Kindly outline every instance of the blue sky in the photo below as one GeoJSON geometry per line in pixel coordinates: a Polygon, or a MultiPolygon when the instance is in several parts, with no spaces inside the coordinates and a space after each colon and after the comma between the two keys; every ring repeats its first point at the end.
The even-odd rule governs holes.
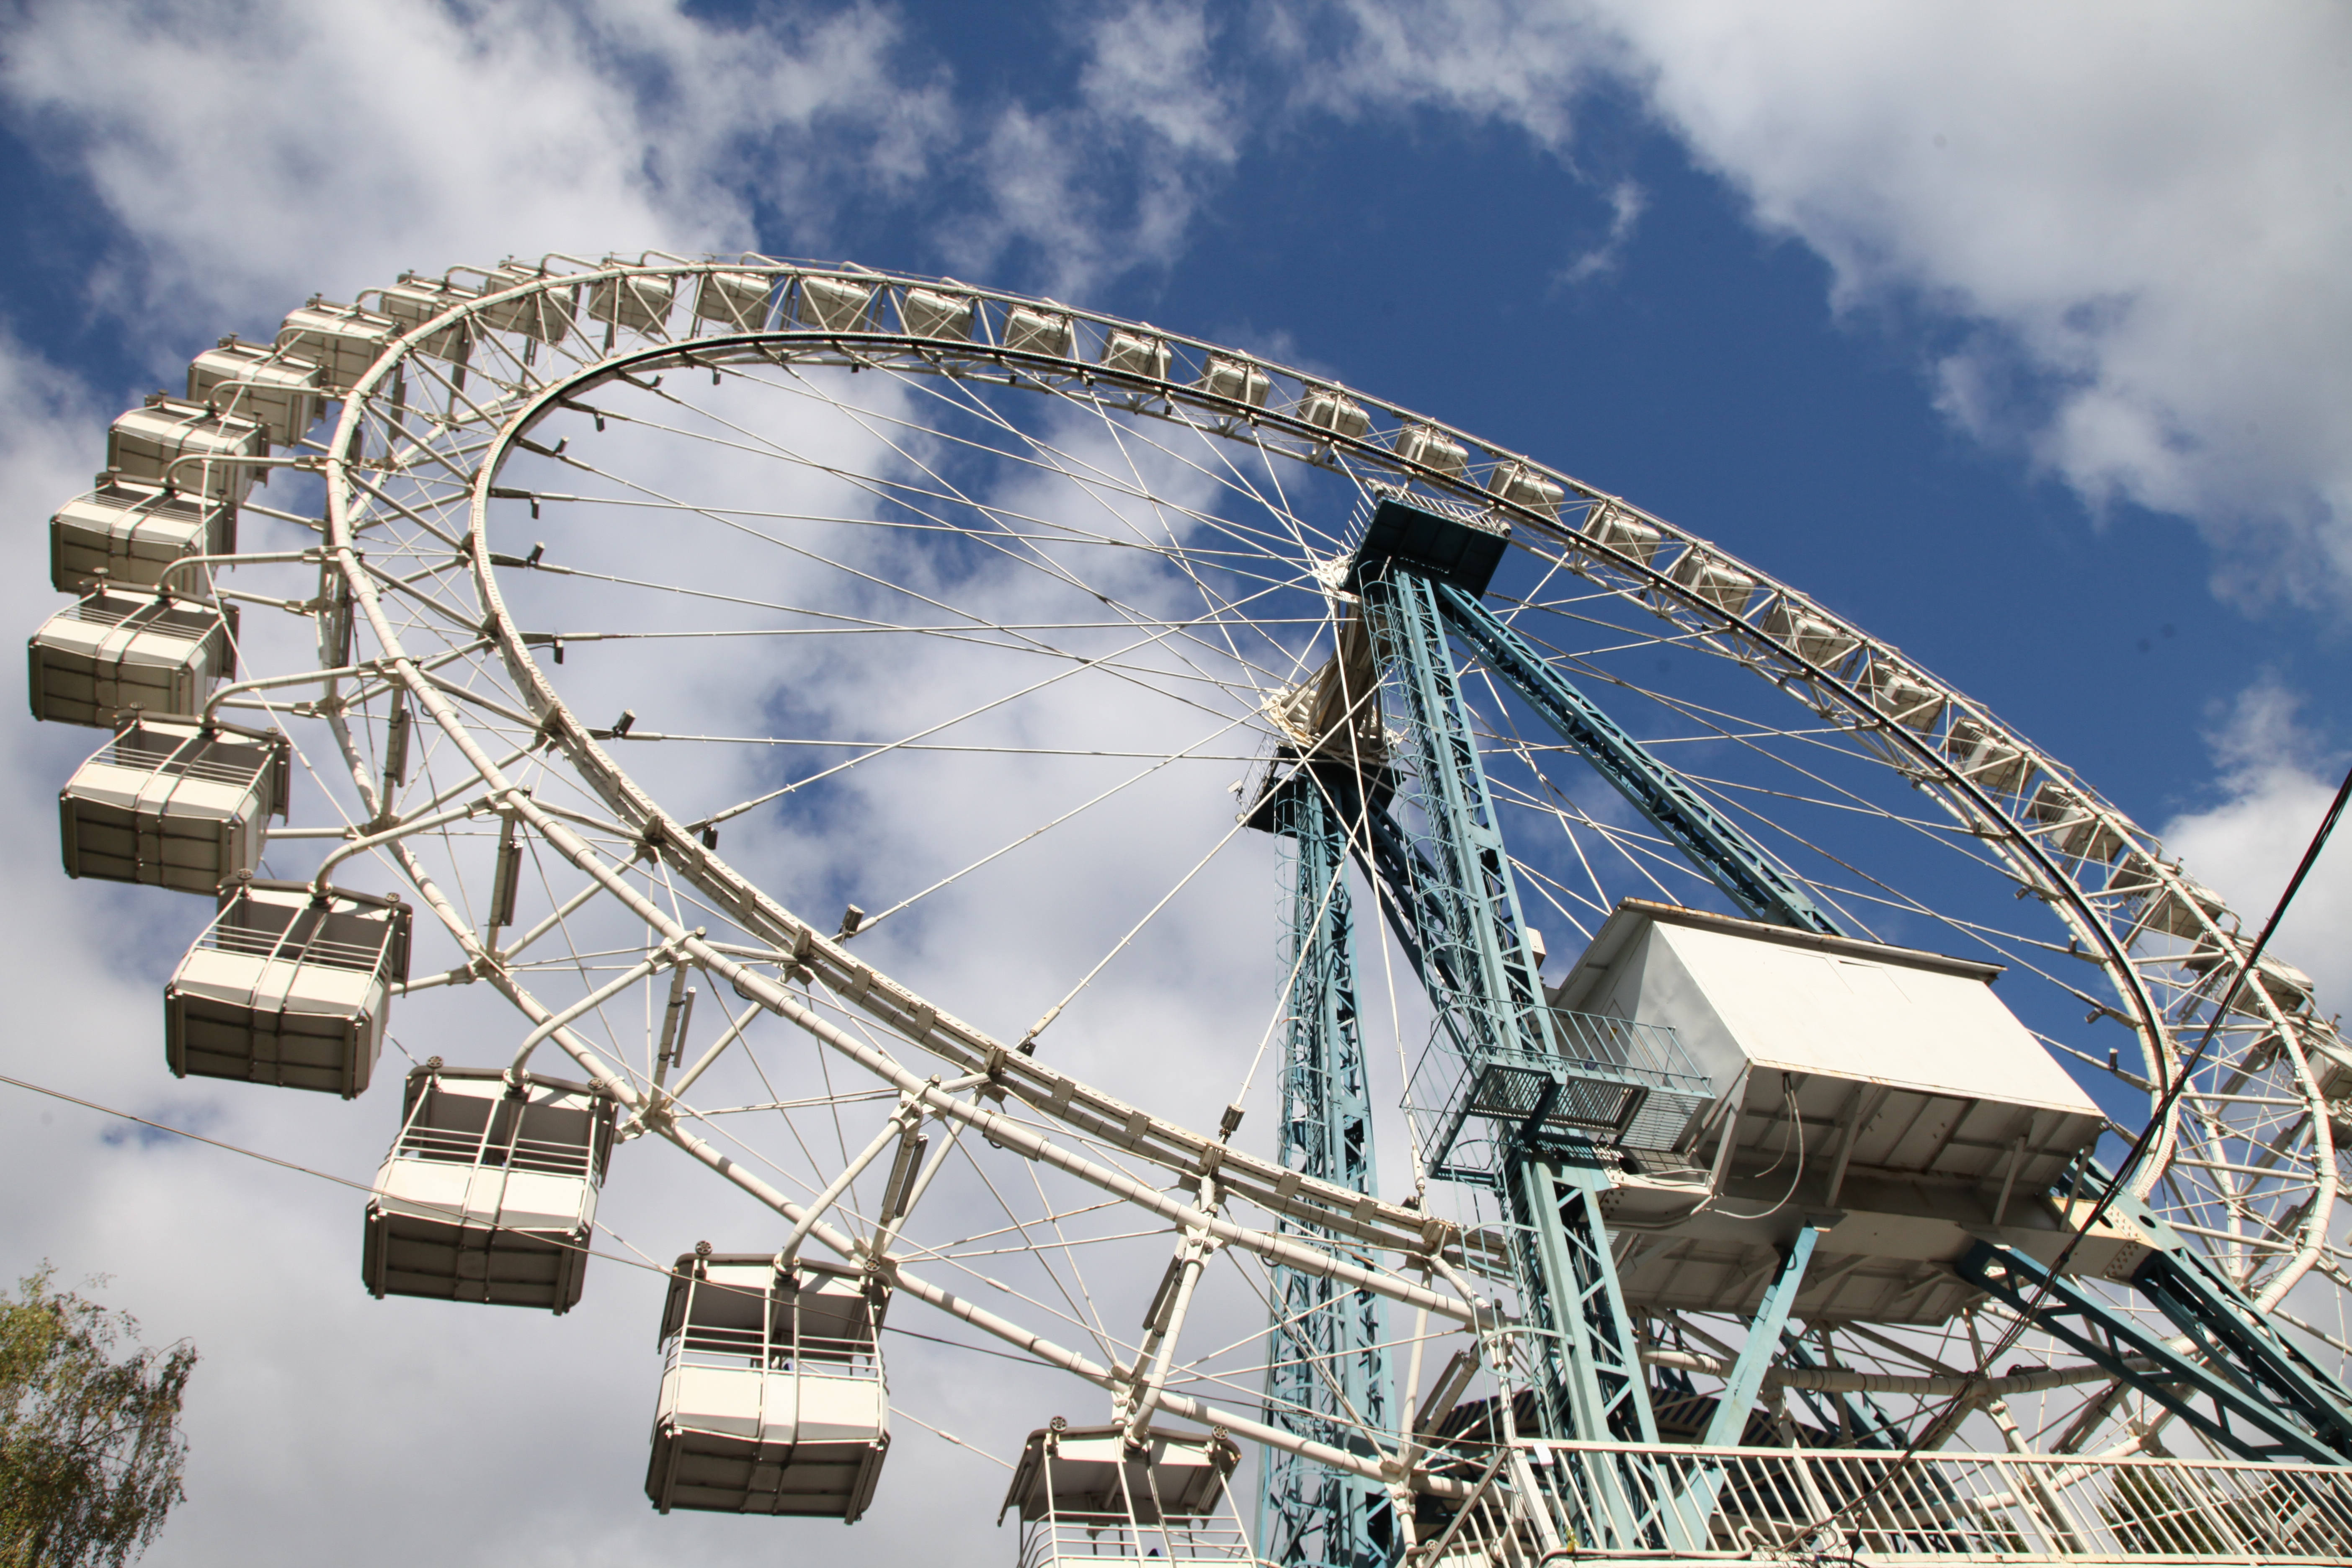
{"type": "MultiPolygon", "coordinates": [[[[2352,596],[2352,18],[2327,5],[1535,6],[1489,0],[1237,4],[670,5],[660,2],[32,4],[0,21],[0,200],[16,240],[0,257],[0,483],[19,522],[12,606],[26,632],[50,610],[41,523],[100,462],[105,421],[226,331],[264,338],[299,300],[513,253],[751,249],[952,275],[1059,298],[1249,348],[1427,411],[1639,502],[1836,607],[2041,741],[2245,909],[2266,908],[2352,745],[2345,610],[2352,596]]],[[[26,830],[5,924],[11,978],[41,1009],[10,1070],[111,1102],[158,1105],[145,1041],[152,1003],[142,909],[57,877],[46,803],[83,744],[18,719],[0,733],[5,785],[26,830]]],[[[86,1118],[3,1100],[11,1185],[54,1200],[0,1220],[0,1265],[111,1271],[153,1325],[174,1332],[175,1292],[92,1238],[145,1234],[115,1213],[158,1176],[145,1144],[103,1145],[86,1118]]],[[[2337,849],[2282,950],[2342,994],[2352,850],[2337,849]]],[[[226,1559],[239,1531],[199,1486],[178,1562],[226,1559]]],[[[180,1112],[296,1141],[295,1119],[188,1097],[180,1112]]],[[[356,1451],[304,1472],[324,1494],[370,1464],[356,1451]]],[[[247,1401],[234,1440],[257,1443],[270,1406],[247,1401]]]]}
{"type": "MultiPolygon", "coordinates": [[[[1743,109],[1746,127],[1711,121],[1775,68],[1763,44],[1747,79],[1714,81],[1696,44],[1612,32],[1605,16],[1537,26],[1507,5],[1307,5],[960,7],[514,6],[416,12],[425,56],[378,75],[334,25],[251,6],[172,6],[126,64],[108,53],[109,8],[31,9],[12,58],[6,198],[26,240],[8,264],[6,321],[18,349],[107,406],[152,384],[227,324],[259,332],[295,289],[350,293],[390,268],[535,247],[703,242],[950,272],[1049,291],[1315,365],[1548,458],[1678,521],[1843,609],[2049,742],[2147,823],[2214,803],[2213,731],[2249,689],[2276,687],[2324,752],[2343,596],[2340,449],[2326,443],[2345,390],[2324,349],[2340,318],[2304,250],[2342,232],[2347,205],[2323,163],[2309,191],[2274,178],[2278,212],[2248,215],[2229,189],[2314,136],[2283,96],[2268,130],[2217,115],[2243,164],[2167,171],[2159,147],[2118,163],[2117,146],[2199,114],[2166,90],[2200,45],[2184,14],[2147,7],[2166,44],[2136,85],[2095,8],[2063,18],[1856,27],[1800,7],[1772,49],[1843,37],[1853,73],[1937,66],[1912,101],[1796,72],[1779,86],[1792,98],[1845,85],[1852,102],[1743,109]],[[257,106],[159,106],[148,88],[245,71],[273,47],[289,56],[257,106]],[[2085,125],[2018,55],[2055,52],[2096,67],[2112,123],[2085,125]],[[2227,339],[2259,396],[2221,408],[2212,355],[2227,339]],[[385,142],[355,155],[328,129],[339,112],[382,118],[385,142]],[[2273,416],[2305,426],[2284,452],[2250,432],[2273,416]],[[517,92],[509,76],[535,53],[565,65],[517,92]],[[332,108],[335,71],[352,70],[369,101],[332,108]],[[2098,435],[2105,399],[2146,427],[2098,435]],[[2147,234],[2180,255],[2120,254],[2147,234]],[[2245,223],[2225,245],[2191,237],[2245,223]]],[[[2271,37],[2229,40],[2248,68],[2274,66],[2325,11],[2283,7],[2271,37]]]]}

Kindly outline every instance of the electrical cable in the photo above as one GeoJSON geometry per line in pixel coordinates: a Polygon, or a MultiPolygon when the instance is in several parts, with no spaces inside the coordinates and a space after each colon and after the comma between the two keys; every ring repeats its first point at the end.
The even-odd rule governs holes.
{"type": "MultiPolygon", "coordinates": [[[[1769,1217],[1785,1208],[1792,1199],[1801,1182],[1805,1167],[1805,1152],[1801,1112],[1796,1101],[1791,1074],[1782,1073],[1784,1100],[1794,1132],[1794,1142],[1797,1162],[1789,1188],[1774,1205],[1755,1215],[1741,1215],[1731,1209],[1717,1206],[1718,1200],[1712,1195],[1692,1211],[1693,1215],[1711,1212],[1743,1221],[1757,1221],[1769,1217]]],[[[1785,1141],[1780,1156],[1754,1179],[1770,1174],[1790,1153],[1789,1140],[1785,1141]]],[[[1724,1134],[1727,1140],[1736,1134],[1738,1118],[1736,1111],[1728,1120],[1724,1134]]]]}
{"type": "MultiPolygon", "coordinates": [[[[2168,1120],[2248,978],[2254,973],[2273,933],[2315,864],[2352,798],[2352,768],[2348,770],[2294,870],[2252,946],[2245,951],[2229,986],[2221,994],[2198,1044],[2182,1065],[2102,1194],[2065,1244],[2014,1322],[2004,1332],[1982,1364],[1997,1363],[2024,1336],[2056,1279],[2081,1243],[2126,1189],[2127,1180],[2168,1120]]],[[[1868,1485],[1813,1525],[1815,1531],[1824,1529],[1879,1495],[1911,1468],[1922,1447],[1919,1438],[1914,1438],[1896,1460],[1868,1485]]],[[[1971,1397],[1965,1391],[1948,1399],[1917,1428],[1924,1437],[1971,1397]]]]}

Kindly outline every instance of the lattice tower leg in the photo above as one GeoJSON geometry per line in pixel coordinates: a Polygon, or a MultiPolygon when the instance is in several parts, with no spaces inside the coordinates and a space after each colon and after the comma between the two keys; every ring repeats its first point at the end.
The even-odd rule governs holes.
{"type": "MultiPolygon", "coordinates": [[[[1285,1047],[1279,1149],[1286,1168],[1360,1192],[1373,1190],[1374,1142],[1355,986],[1353,918],[1346,875],[1348,826],[1310,773],[1303,770],[1282,786],[1274,807],[1274,830],[1295,847],[1290,903],[1292,980],[1285,1047]]],[[[1348,1447],[1361,1423],[1385,1432],[1394,1427],[1379,1299],[1290,1268],[1273,1270],[1273,1336],[1266,1385],[1272,1420],[1319,1441],[1348,1447]]],[[[1392,1562],[1400,1542],[1386,1490],[1375,1482],[1337,1472],[1294,1455],[1265,1451],[1258,1520],[1259,1549],[1269,1562],[1308,1568],[1373,1568],[1392,1562]]]]}
{"type": "MultiPolygon", "coordinates": [[[[1418,905],[1444,928],[1421,935],[1423,952],[1447,959],[1424,970],[1434,1005],[1462,1016],[1465,1026],[1452,1033],[1473,1050],[1549,1051],[1540,984],[1469,712],[1450,649],[1439,584],[1394,563],[1363,584],[1384,678],[1400,697],[1395,709],[1408,720],[1415,750],[1417,795],[1431,853],[1415,863],[1417,875],[1438,874],[1418,905]],[[1441,973],[1455,981],[1450,994],[1440,990],[1441,973]]],[[[1537,1342],[1534,1381],[1544,1436],[1656,1442],[1654,1418],[1599,1204],[1611,1184],[1596,1155],[1521,1148],[1503,1175],[1523,1236],[1519,1288],[1528,1318],[1548,1331],[1537,1342]]]]}
{"type": "Polygon", "coordinates": [[[1535,1277],[1522,1280],[1523,1290],[1537,1287],[1530,1321],[1543,1334],[1538,1357],[1549,1364],[1542,1383],[1553,1394],[1552,1430],[1539,1435],[1587,1440],[1654,1443],[1658,1440],[1632,1319],[1623,1300],[1600,1205],[1611,1184],[1594,1158],[1523,1153],[1516,1162],[1510,1184],[1517,1222],[1526,1228],[1535,1277]]]}
{"type": "Polygon", "coordinates": [[[1380,663],[1414,742],[1418,797],[1429,854],[1414,859],[1413,875],[1438,879],[1416,901],[1415,917],[1435,928],[1418,932],[1433,1003],[1461,1016],[1471,1048],[1546,1049],[1540,982],[1471,721],[1450,652],[1434,584],[1413,571],[1396,566],[1363,584],[1380,663]]]}

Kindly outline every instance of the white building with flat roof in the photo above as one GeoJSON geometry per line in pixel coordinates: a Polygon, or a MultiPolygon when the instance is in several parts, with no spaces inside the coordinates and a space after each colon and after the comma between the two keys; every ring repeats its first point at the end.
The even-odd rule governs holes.
{"type": "MultiPolygon", "coordinates": [[[[2103,1110],[1995,994],[1998,965],[1630,900],[1616,909],[1549,1000],[1568,1011],[1670,1027],[1718,1097],[1693,1131],[1683,1157],[1709,1174],[1703,1203],[1684,1184],[1645,1184],[1636,1169],[1609,1198],[1612,1227],[1648,1233],[1620,1263],[1629,1300],[1670,1309],[1748,1311],[1771,1275],[1775,1250],[1808,1223],[1823,1229],[1797,1315],[1931,1321],[1950,1314],[1973,1293],[1943,1267],[1979,1237],[2049,1258],[2062,1238],[2061,1215],[2046,1194],[2105,1126],[2103,1110]]],[[[2137,1261],[2128,1229],[2110,1226],[2077,1253],[2073,1268],[2094,1273],[2137,1261]]]]}

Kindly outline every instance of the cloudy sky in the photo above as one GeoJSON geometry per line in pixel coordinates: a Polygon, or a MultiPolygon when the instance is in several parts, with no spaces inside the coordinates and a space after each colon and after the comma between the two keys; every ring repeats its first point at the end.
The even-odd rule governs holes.
{"type": "MultiPolygon", "coordinates": [[[[2352,19],[2333,5],[1516,5],[1507,1],[869,5],[22,0],[0,22],[0,198],[16,239],[0,257],[0,484],[20,534],[5,600],[26,632],[51,611],[43,524],[100,462],[105,421],[228,331],[266,338],[292,304],[508,254],[759,250],[958,276],[1043,293],[1253,349],[1428,411],[1640,502],[1819,597],[1980,700],[2093,782],[2244,910],[2266,910],[2352,749],[2352,19]]],[[[558,1324],[360,1297],[352,1194],[186,1146],[126,1139],[89,1112],[0,1090],[0,1268],[114,1276],[107,1296],[202,1347],[190,1501],[152,1562],[606,1561],[689,1540],[719,1551],[779,1551],[772,1525],[652,1518],[635,1491],[640,1417],[610,1430],[596,1388],[643,1385],[652,1325],[585,1309],[558,1324]]],[[[7,1072],[363,1178],[374,1152],[333,1106],[286,1108],[169,1082],[157,1059],[155,989],[184,934],[147,902],[58,876],[49,800],[88,741],[18,720],[0,738],[0,785],[26,829],[0,929],[12,990],[7,1072]]],[[[2280,947],[2342,995],[2352,850],[2337,850],[2280,947]]],[[[961,1506],[1000,1483],[911,1432],[898,1464],[935,1466],[961,1506]]],[[[902,1515],[859,1527],[876,1552],[915,1550],[933,1521],[902,1515]]],[[[1009,1537],[960,1530],[954,1562],[1009,1560],[1009,1537]]]]}

